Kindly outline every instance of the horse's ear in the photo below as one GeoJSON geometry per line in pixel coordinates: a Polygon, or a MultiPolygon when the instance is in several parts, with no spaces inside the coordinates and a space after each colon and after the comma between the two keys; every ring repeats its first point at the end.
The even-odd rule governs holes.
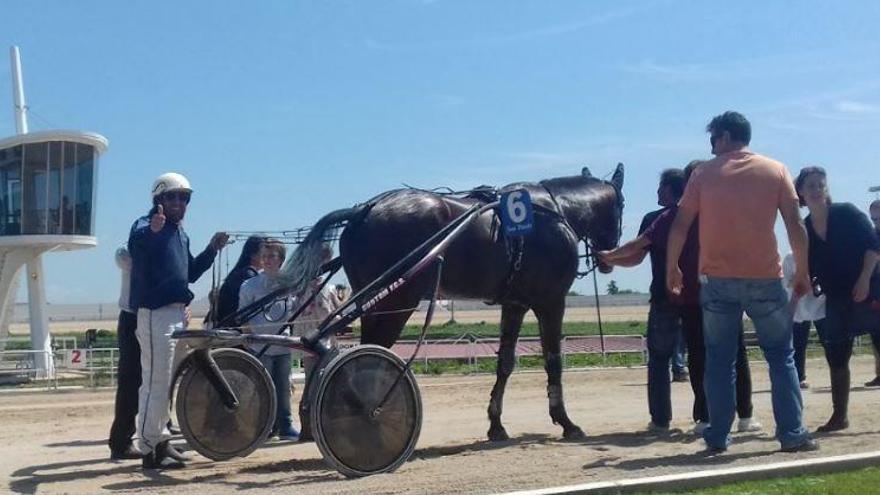
{"type": "Polygon", "coordinates": [[[593,176],[590,171],[589,168],[585,166],[585,167],[582,168],[582,170],[581,174],[583,178],[592,178],[593,176]]]}
{"type": "Polygon", "coordinates": [[[624,164],[619,162],[612,177],[611,182],[621,191],[623,186],[624,180],[624,164]]]}

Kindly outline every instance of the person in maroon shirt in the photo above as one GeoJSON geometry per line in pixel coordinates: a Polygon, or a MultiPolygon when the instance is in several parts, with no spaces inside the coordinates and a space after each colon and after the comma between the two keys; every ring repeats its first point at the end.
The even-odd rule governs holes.
{"type": "MultiPolygon", "coordinates": [[[[691,386],[694,394],[693,419],[696,424],[694,432],[700,435],[708,424],[709,417],[703,385],[705,355],[698,275],[699,255],[699,234],[696,221],[689,231],[685,245],[679,260],[684,280],[682,293],[677,296],[665,291],[662,297],[652,294],[647,336],[649,357],[648,374],[648,386],[649,406],[652,418],[651,429],[668,427],[671,417],[671,394],[668,369],[674,348],[674,334],[679,326],[683,329],[688,349],[688,366],[691,376],[691,386]]],[[[636,239],[613,250],[597,253],[601,260],[610,265],[633,266],[631,261],[646,252],[650,252],[652,261],[659,260],[665,265],[667,240],[677,211],[677,205],[664,210],[636,239]]],[[[750,373],[745,346],[741,336],[736,368],[737,412],[740,418],[738,431],[758,431],[762,426],[752,419],[751,386],[750,373]]],[[[685,168],[684,177],[686,183],[694,169],[703,162],[695,159],[685,168]]],[[[666,266],[656,267],[663,273],[666,266]]]]}

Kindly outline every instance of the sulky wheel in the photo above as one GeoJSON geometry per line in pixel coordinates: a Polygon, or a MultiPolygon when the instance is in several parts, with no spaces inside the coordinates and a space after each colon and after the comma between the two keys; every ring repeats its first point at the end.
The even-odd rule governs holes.
{"type": "Polygon", "coordinates": [[[247,456],[267,439],[275,420],[276,402],[273,383],[270,376],[259,360],[241,349],[223,349],[211,350],[211,356],[238,400],[238,407],[231,409],[225,406],[220,395],[204,373],[194,361],[184,374],[178,387],[176,412],[181,431],[190,446],[207,458],[218,461],[247,456]]]}
{"type": "Polygon", "coordinates": [[[383,347],[371,345],[361,345],[339,355],[324,368],[314,393],[311,411],[312,424],[316,442],[326,462],[346,476],[357,477],[393,471],[408,459],[414,450],[420,431],[422,420],[422,408],[419,389],[413,375],[396,355],[383,347]]]}

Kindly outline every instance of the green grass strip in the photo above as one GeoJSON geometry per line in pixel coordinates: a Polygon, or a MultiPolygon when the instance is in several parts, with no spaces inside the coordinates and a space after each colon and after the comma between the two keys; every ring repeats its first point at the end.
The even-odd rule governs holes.
{"type": "Polygon", "coordinates": [[[675,492],[641,492],[645,494],[650,493],[705,495],[851,495],[872,494],[880,492],[880,467],[871,467],[853,471],[820,475],[807,475],[758,481],[753,481],[722,485],[714,488],[675,492]]]}

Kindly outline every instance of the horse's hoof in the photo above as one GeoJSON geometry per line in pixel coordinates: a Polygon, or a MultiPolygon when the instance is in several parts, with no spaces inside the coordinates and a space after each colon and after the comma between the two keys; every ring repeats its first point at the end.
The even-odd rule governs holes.
{"type": "Polygon", "coordinates": [[[574,426],[573,427],[566,429],[563,434],[563,438],[568,441],[582,441],[587,439],[586,435],[580,427],[574,426]]]}
{"type": "Polygon", "coordinates": [[[506,441],[510,438],[505,429],[502,427],[495,428],[493,426],[487,433],[489,440],[493,442],[506,441]]]}

